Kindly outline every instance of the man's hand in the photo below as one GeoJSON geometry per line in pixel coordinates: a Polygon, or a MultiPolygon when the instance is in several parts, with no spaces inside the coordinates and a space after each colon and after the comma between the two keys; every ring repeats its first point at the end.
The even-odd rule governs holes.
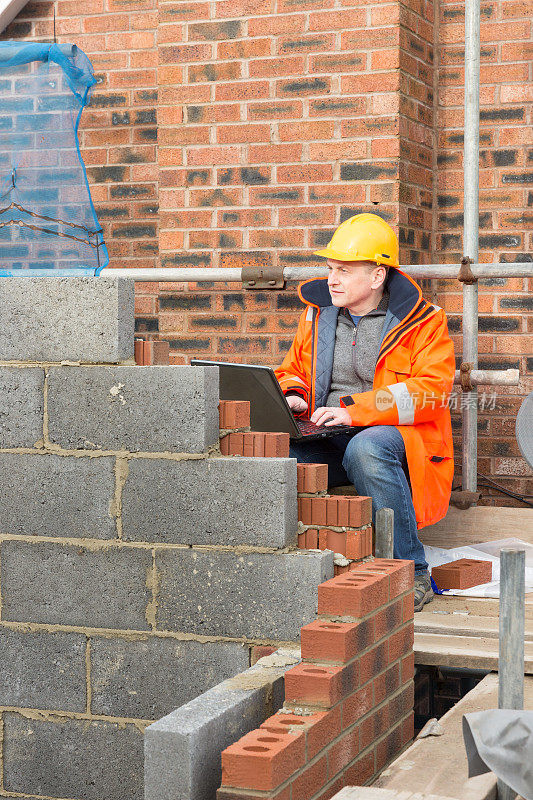
{"type": "Polygon", "coordinates": [[[338,407],[320,407],[316,409],[311,417],[311,422],[312,422],[318,425],[324,425],[327,427],[337,425],[345,425],[349,426],[352,424],[350,416],[345,409],[338,407]]]}
{"type": "Polygon", "coordinates": [[[296,413],[305,413],[308,409],[308,404],[304,399],[297,395],[290,395],[286,397],[286,399],[288,404],[292,411],[296,413]]]}

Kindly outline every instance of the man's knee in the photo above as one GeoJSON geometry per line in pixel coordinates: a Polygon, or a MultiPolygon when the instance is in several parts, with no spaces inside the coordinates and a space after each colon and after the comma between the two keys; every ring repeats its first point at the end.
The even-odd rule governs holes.
{"type": "Polygon", "coordinates": [[[365,429],[352,438],[346,449],[343,461],[345,468],[349,465],[363,467],[368,470],[373,463],[380,463],[383,459],[400,458],[403,445],[403,441],[400,434],[394,426],[374,426],[365,429]]]}

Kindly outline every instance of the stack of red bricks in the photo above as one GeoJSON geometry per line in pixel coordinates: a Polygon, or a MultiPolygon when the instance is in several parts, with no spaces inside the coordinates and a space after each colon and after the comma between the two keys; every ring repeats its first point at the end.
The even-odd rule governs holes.
{"type": "Polygon", "coordinates": [[[302,662],[285,673],[285,704],[283,709],[222,752],[222,786],[218,792],[218,800],[241,800],[245,797],[269,800],[327,800],[345,785],[362,785],[384,768],[413,737],[413,591],[414,573],[413,562],[377,559],[359,564],[347,574],[337,576],[318,586],[318,619],[301,629],[302,662]]]}
{"type": "MultiPolygon", "coordinates": [[[[353,569],[356,561],[372,556],[372,503],[370,497],[355,496],[327,495],[328,470],[326,464],[297,464],[298,515],[299,525],[298,546],[307,549],[328,549],[343,556],[346,563],[342,565],[335,565],[335,575],[353,569]]],[[[248,401],[220,401],[219,423],[221,432],[220,450],[223,455],[266,457],[289,457],[289,433],[269,433],[250,431],[250,410],[248,401]]]]}
{"type": "MultiPolygon", "coordinates": [[[[299,546],[310,549],[328,549],[343,556],[348,560],[357,561],[370,556],[372,551],[372,502],[370,497],[356,496],[327,495],[327,465],[319,464],[298,464],[298,518],[300,523],[299,546]]],[[[335,565],[335,574],[352,569],[354,563],[343,565],[335,565]]]]}
{"type": "Polygon", "coordinates": [[[136,365],[160,365],[162,366],[169,365],[169,342],[160,340],[144,340],[137,337],[134,342],[134,356],[136,365]]]}

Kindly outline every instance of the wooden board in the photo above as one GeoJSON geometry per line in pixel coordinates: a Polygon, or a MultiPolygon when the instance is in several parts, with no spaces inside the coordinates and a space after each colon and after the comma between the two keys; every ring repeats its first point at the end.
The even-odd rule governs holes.
{"type": "MultiPolygon", "coordinates": [[[[438,596],[414,617],[415,643],[415,662],[420,664],[453,667],[458,669],[467,668],[490,670],[498,670],[499,630],[499,601],[488,599],[438,596]]],[[[533,595],[526,595],[525,646],[525,674],[533,674],[533,595]]]]}
{"type": "MultiPolygon", "coordinates": [[[[493,800],[495,796],[495,779],[492,772],[469,780],[467,774],[467,763],[462,732],[462,718],[464,714],[498,707],[498,676],[490,673],[480,683],[439,720],[444,732],[442,736],[431,736],[417,740],[388,767],[375,782],[373,786],[391,790],[417,792],[424,794],[434,794],[461,800],[493,800]]],[[[533,710],[533,676],[525,678],[524,709],[533,710]]]]}
{"type": "MultiPolygon", "coordinates": [[[[441,595],[435,597],[431,602],[424,607],[424,612],[418,613],[429,613],[433,614],[437,617],[445,614],[468,615],[483,617],[490,617],[498,619],[499,615],[499,602],[497,599],[468,597],[462,596],[447,596],[441,595]]],[[[525,607],[525,618],[533,622],[533,593],[526,594],[525,607]]],[[[415,616],[415,628],[418,615],[417,613],[415,616]]]]}
{"type": "MultiPolygon", "coordinates": [[[[498,670],[499,639],[476,636],[446,635],[442,633],[415,633],[414,644],[415,663],[423,665],[445,666],[460,669],[498,670]]],[[[533,642],[525,642],[525,674],[533,676],[533,642]]]]}
{"type": "Polygon", "coordinates": [[[400,791],[365,786],[363,787],[345,787],[332,798],[332,800],[451,800],[440,795],[434,795],[422,794],[418,792],[412,792],[408,790],[400,791]]]}
{"type": "Polygon", "coordinates": [[[419,531],[419,536],[422,542],[427,545],[449,549],[455,547],[514,537],[533,544],[533,509],[527,508],[486,507],[480,506],[461,511],[451,505],[445,518],[434,525],[426,527],[419,531]]]}
{"type": "MultiPolygon", "coordinates": [[[[436,614],[429,611],[423,611],[415,614],[415,633],[439,633],[445,635],[450,635],[499,639],[499,619],[489,616],[476,616],[472,614],[451,613],[445,614],[436,614]]],[[[533,624],[531,620],[527,620],[524,638],[525,642],[533,642],[533,624]]]]}

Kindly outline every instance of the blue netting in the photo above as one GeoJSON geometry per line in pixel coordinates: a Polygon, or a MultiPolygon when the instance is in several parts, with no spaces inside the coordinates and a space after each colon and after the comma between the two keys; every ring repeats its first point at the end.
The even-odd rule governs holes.
{"type": "Polygon", "coordinates": [[[0,43],[0,275],[43,274],[50,270],[55,274],[98,274],[107,264],[109,259],[91,197],[84,164],[80,153],[77,131],[81,114],[89,99],[91,88],[96,82],[89,59],[77,46],[7,41],[0,43]]]}

